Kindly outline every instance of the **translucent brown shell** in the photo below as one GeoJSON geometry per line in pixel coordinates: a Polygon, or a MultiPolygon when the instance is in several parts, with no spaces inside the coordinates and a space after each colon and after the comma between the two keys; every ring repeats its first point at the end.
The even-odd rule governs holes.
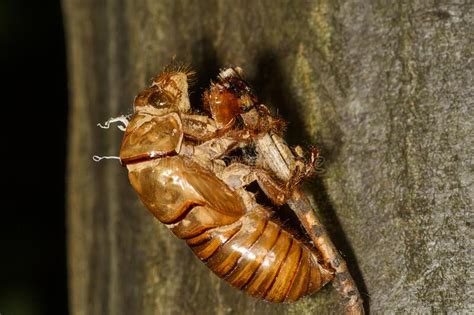
{"type": "Polygon", "coordinates": [[[280,224],[271,220],[267,212],[261,206],[246,212],[240,197],[210,172],[189,160],[176,156],[149,161],[129,166],[129,179],[142,201],[159,220],[167,225],[176,236],[186,241],[198,258],[202,260],[213,272],[233,286],[255,297],[274,302],[291,302],[316,291],[333,278],[332,274],[322,268],[313,249],[308,247],[282,228],[280,224]]]}
{"type": "MultiPolygon", "coordinates": [[[[176,87],[162,86],[170,76],[166,73],[159,76],[151,87],[141,92],[135,100],[136,111],[129,124],[125,133],[120,152],[121,161],[129,169],[129,180],[143,203],[157,219],[166,225],[179,238],[186,242],[198,258],[204,262],[212,271],[231,285],[242,290],[255,297],[274,302],[291,302],[316,291],[333,278],[333,273],[322,267],[319,262],[315,249],[299,240],[283,228],[281,224],[272,220],[268,211],[258,204],[250,207],[243,201],[241,196],[208,169],[190,158],[180,155],[180,149],[183,143],[190,140],[184,136],[182,117],[178,106],[174,111],[158,109],[165,103],[173,101],[166,91],[171,91],[176,95],[176,87]]],[[[235,109],[221,110],[223,121],[237,114],[235,109]]],[[[187,91],[180,91],[187,96],[187,91]]]]}

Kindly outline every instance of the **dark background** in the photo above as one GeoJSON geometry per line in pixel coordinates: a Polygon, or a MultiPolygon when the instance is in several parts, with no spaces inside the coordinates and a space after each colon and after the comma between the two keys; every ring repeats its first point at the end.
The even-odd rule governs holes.
{"type": "Polygon", "coordinates": [[[2,168],[0,244],[0,311],[2,315],[15,314],[67,314],[67,300],[65,228],[65,164],[67,133],[67,85],[64,40],[60,1],[1,0],[0,5],[0,49],[2,76],[2,132],[1,158],[2,168]]]}

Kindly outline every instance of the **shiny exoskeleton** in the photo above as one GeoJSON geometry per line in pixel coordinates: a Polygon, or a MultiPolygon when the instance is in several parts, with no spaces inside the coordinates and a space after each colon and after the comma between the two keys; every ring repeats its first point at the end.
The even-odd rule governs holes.
{"type": "Polygon", "coordinates": [[[291,302],[316,291],[335,277],[333,271],[321,262],[318,251],[308,242],[301,241],[271,218],[271,211],[257,203],[252,193],[246,191],[246,185],[256,179],[266,194],[278,185],[273,183],[272,176],[264,171],[242,163],[234,163],[227,165],[220,158],[236,148],[248,145],[250,134],[247,130],[236,130],[234,117],[247,110],[240,101],[234,108],[210,106],[212,118],[191,113],[186,71],[178,70],[163,73],[154,79],[152,86],[141,92],[134,101],[134,113],[125,132],[120,153],[121,162],[129,170],[129,180],[144,204],[156,218],[166,225],[177,237],[184,240],[196,255],[216,274],[232,285],[256,297],[275,302],[291,302]]]}

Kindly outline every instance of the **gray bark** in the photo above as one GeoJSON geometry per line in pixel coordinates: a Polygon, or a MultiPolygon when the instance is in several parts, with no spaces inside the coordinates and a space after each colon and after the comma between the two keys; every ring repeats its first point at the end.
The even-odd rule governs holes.
{"type": "Polygon", "coordinates": [[[290,144],[318,144],[325,159],[324,174],[308,183],[306,188],[336,244],[346,259],[371,313],[474,312],[472,267],[473,126],[473,5],[466,1],[368,1],[364,0],[272,1],[229,1],[63,0],[68,47],[71,106],[70,113],[68,193],[68,233],[70,306],[73,314],[287,314],[338,313],[340,309],[337,295],[331,286],[293,305],[275,305],[255,300],[228,286],[196,259],[184,243],[174,238],[140,203],[128,182],[126,171],[116,162],[93,163],[91,157],[95,154],[117,154],[121,140],[120,131],[97,129],[96,123],[131,111],[131,103],[135,94],[176,55],[176,59],[190,63],[199,74],[192,101],[197,102],[202,89],[222,66],[233,65],[243,67],[261,99],[289,122],[287,139],[290,144]]]}

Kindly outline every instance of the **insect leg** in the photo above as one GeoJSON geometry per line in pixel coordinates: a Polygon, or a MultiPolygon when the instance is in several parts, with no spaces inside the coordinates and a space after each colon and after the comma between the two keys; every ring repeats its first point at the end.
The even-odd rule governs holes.
{"type": "Polygon", "coordinates": [[[236,141],[244,143],[248,143],[252,140],[252,136],[256,136],[257,134],[248,128],[238,129],[233,128],[234,126],[234,121],[223,127],[218,127],[212,119],[204,115],[186,114],[181,114],[181,119],[183,126],[183,131],[186,137],[194,140],[203,141],[210,140],[214,138],[226,137],[234,139],[236,141]]]}
{"type": "Polygon", "coordinates": [[[186,137],[196,140],[203,141],[209,140],[213,138],[217,137],[218,130],[212,120],[208,117],[203,115],[185,114],[181,114],[181,119],[183,127],[183,131],[186,137]]]}
{"type": "Polygon", "coordinates": [[[299,145],[292,150],[295,154],[294,161],[295,159],[295,164],[293,170],[291,171],[289,179],[287,184],[288,190],[292,191],[298,187],[305,179],[314,175],[316,167],[318,162],[319,156],[319,150],[315,147],[310,147],[310,155],[309,159],[305,159],[305,154],[303,150],[299,145]]]}
{"type": "Polygon", "coordinates": [[[233,163],[228,166],[221,172],[217,176],[223,180],[228,186],[235,190],[246,187],[253,182],[257,180],[253,168],[245,164],[239,163],[233,163]]]}
{"type": "Polygon", "coordinates": [[[203,161],[212,161],[221,157],[235,148],[239,143],[232,138],[224,137],[220,138],[215,138],[207,141],[199,145],[195,146],[193,151],[194,158],[199,159],[203,161]]]}
{"type": "Polygon", "coordinates": [[[291,186],[293,182],[289,181],[285,183],[275,178],[266,170],[256,167],[240,163],[233,163],[225,168],[220,175],[221,179],[228,185],[234,189],[242,188],[256,181],[261,189],[270,200],[276,205],[284,205],[292,193],[291,186]]]}

